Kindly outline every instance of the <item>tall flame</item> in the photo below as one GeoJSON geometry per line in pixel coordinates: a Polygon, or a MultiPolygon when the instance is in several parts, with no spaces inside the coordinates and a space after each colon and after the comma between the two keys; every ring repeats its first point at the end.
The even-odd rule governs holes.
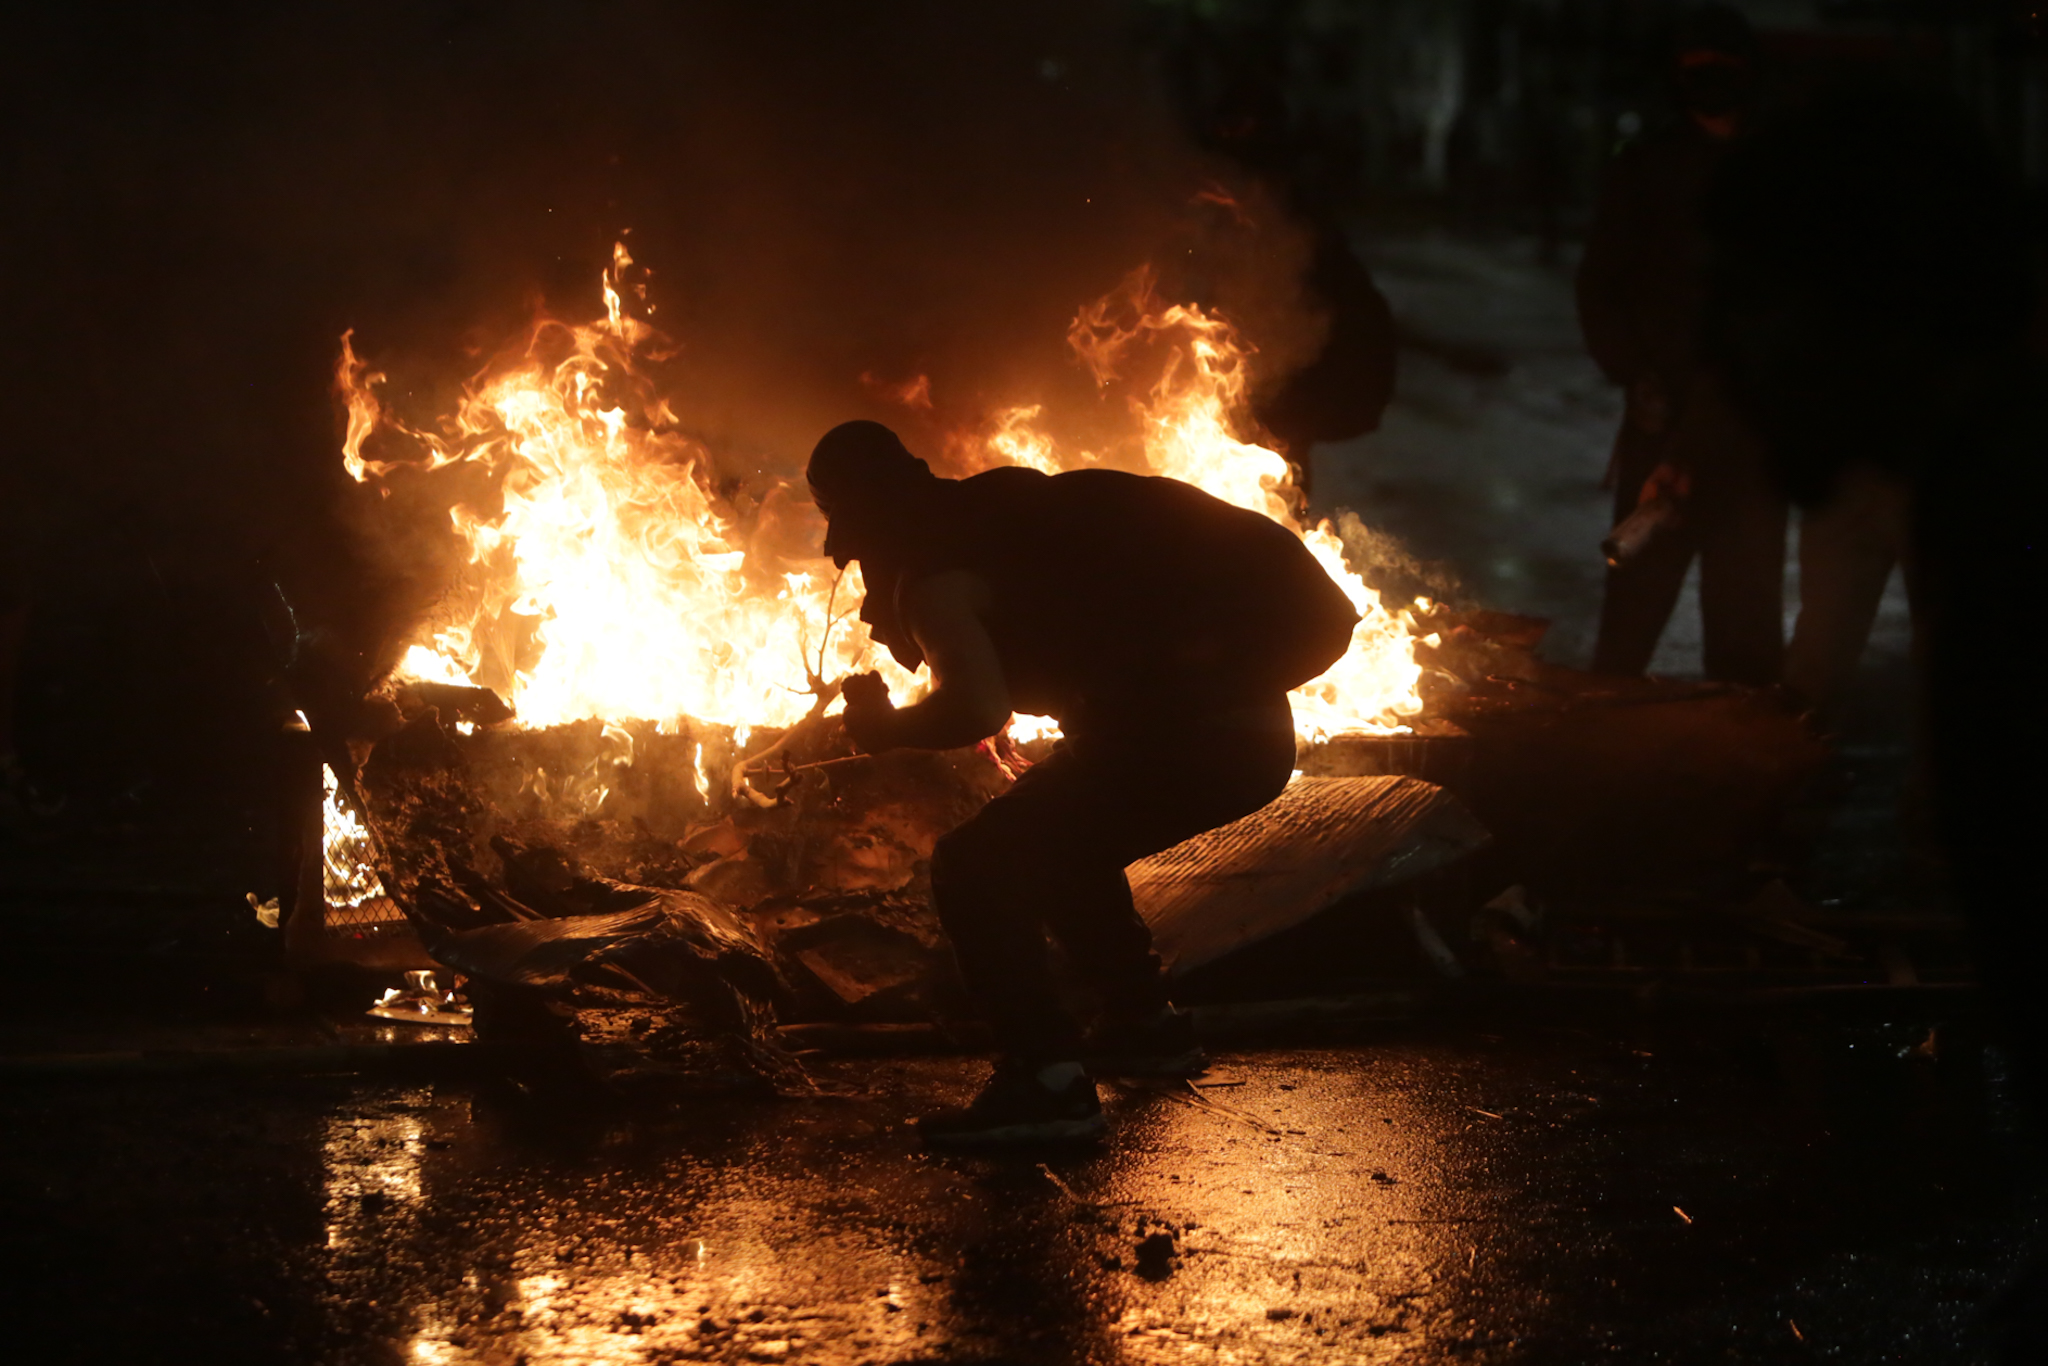
{"type": "MultiPolygon", "coordinates": [[[[336,379],[348,411],[343,464],[358,482],[463,462],[485,466],[496,476],[497,507],[454,506],[450,520],[469,550],[469,570],[436,628],[410,646],[398,668],[404,678],[488,686],[509,698],[522,725],[543,726],[586,717],[706,721],[736,726],[789,725],[810,709],[822,680],[879,667],[901,698],[914,680],[873,648],[859,622],[843,620],[862,593],[857,567],[841,583],[826,560],[791,561],[755,548],[747,525],[713,489],[710,455],[685,432],[635,362],[662,342],[654,327],[629,313],[631,257],[621,244],[603,277],[604,319],[579,327],[543,320],[520,348],[487,365],[467,386],[456,412],[432,430],[412,427],[378,400],[376,374],[344,335],[336,379]],[[379,432],[422,453],[412,461],[374,460],[363,448],[379,432]]],[[[1226,320],[1194,306],[1162,302],[1146,269],[1076,316],[1068,341],[1103,385],[1141,357],[1163,355],[1157,380],[1132,402],[1146,466],[1294,529],[1362,615],[1347,656],[1293,697],[1298,730],[1306,740],[1349,731],[1392,733],[1420,709],[1413,622],[1350,572],[1328,523],[1304,531],[1286,459],[1239,435],[1252,352],[1226,320]]],[[[974,439],[988,461],[1056,471],[1095,457],[1065,458],[1037,425],[1039,406],[1003,408],[974,439]]],[[[1025,718],[1025,730],[1044,733],[1044,718],[1025,718]]],[[[764,508],[790,495],[770,488],[764,508]]]]}
{"type": "Polygon", "coordinates": [[[340,379],[349,409],[348,471],[359,479],[394,468],[362,458],[358,413],[417,442],[428,470],[461,461],[485,464],[498,475],[499,507],[454,506],[450,520],[469,550],[471,571],[431,642],[415,643],[399,663],[401,677],[491,686],[509,699],[522,724],[544,726],[587,717],[788,725],[816,700],[805,683],[880,666],[900,692],[910,676],[874,656],[858,623],[841,620],[862,594],[857,568],[841,583],[829,562],[750,555],[734,512],[711,489],[709,453],[679,430],[673,414],[635,367],[636,356],[659,338],[650,325],[626,314],[624,273],[633,261],[621,244],[603,278],[606,319],[584,326],[537,324],[522,351],[485,367],[439,432],[412,429],[378,406],[372,388],[378,381],[345,344],[340,379]]]}
{"type": "Polygon", "coordinates": [[[1328,672],[1292,694],[1297,733],[1306,741],[1341,733],[1400,733],[1423,706],[1417,687],[1422,673],[1414,654],[1416,625],[1411,611],[1390,607],[1345,564],[1342,544],[1327,521],[1305,530],[1295,513],[1300,501],[1287,460],[1270,448],[1240,438],[1234,419],[1246,411],[1252,349],[1225,319],[1188,304],[1166,304],[1158,297],[1152,271],[1147,267],[1134,271],[1110,294],[1081,310],[1069,329],[1068,342],[1101,386],[1118,379],[1120,367],[1137,352],[1165,351],[1157,381],[1130,404],[1141,425],[1143,456],[1152,473],[1184,480],[1233,505],[1265,515],[1295,531],[1361,616],[1348,651],[1328,672]]]}

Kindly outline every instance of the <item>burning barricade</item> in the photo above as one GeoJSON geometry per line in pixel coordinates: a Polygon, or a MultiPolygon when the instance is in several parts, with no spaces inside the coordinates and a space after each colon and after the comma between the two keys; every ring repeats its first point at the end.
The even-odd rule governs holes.
{"type": "MultiPolygon", "coordinates": [[[[634,311],[632,260],[621,246],[603,277],[604,318],[581,326],[544,319],[467,383],[452,414],[418,426],[383,402],[380,376],[344,336],[337,379],[348,413],[342,460],[365,486],[440,479],[458,491],[446,515],[465,562],[432,614],[390,652],[392,667],[364,696],[311,712],[327,774],[324,904],[330,921],[403,914],[434,961],[467,976],[480,1020],[575,1022],[586,1036],[759,1039],[777,1016],[871,1022],[949,1020],[963,1007],[926,893],[933,842],[1005,788],[1058,738],[1049,718],[1019,717],[973,750],[855,755],[835,720],[841,681],[877,670],[900,703],[922,686],[872,641],[854,612],[863,592],[857,567],[840,576],[801,534],[808,500],[782,480],[725,483],[641,367],[666,344],[634,311]]],[[[1534,660],[1527,629],[1421,600],[1393,606],[1352,570],[1336,529],[1304,526],[1286,460],[1242,434],[1251,353],[1224,319],[1160,299],[1142,270],[1075,318],[1068,343],[1099,384],[1131,383],[1134,436],[1117,457],[1267,516],[1297,532],[1361,617],[1346,655],[1291,697],[1306,775],[1268,809],[1133,867],[1133,890],[1173,967],[1188,971],[1300,923],[1356,889],[1416,877],[1484,846],[1489,833],[1450,791],[1412,775],[1469,736],[1444,718],[1467,700],[1584,690],[1534,660]]],[[[973,467],[1017,462],[1057,471],[1106,458],[1061,448],[1018,406],[953,451],[973,467]]]]}

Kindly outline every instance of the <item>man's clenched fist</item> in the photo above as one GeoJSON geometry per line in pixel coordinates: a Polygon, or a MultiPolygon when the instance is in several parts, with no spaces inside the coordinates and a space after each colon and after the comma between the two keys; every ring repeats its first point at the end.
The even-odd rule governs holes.
{"type": "Polygon", "coordinates": [[[889,697],[887,685],[878,672],[849,676],[842,685],[842,695],[845,701],[843,721],[848,736],[861,751],[872,753],[894,747],[888,732],[896,711],[889,697]]]}

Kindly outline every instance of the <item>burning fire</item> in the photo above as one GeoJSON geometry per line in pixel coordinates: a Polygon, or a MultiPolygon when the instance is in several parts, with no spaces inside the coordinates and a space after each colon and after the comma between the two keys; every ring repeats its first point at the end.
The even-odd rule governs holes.
{"type": "Polygon", "coordinates": [[[1125,358],[1149,344],[1166,352],[1157,382],[1130,403],[1141,424],[1144,457],[1152,473],[1186,481],[1233,505],[1263,514],[1295,531],[1360,614],[1348,653],[1328,671],[1291,695],[1297,734],[1308,742],[1343,733],[1392,734],[1408,730],[1402,721],[1424,707],[1417,688],[1422,673],[1414,654],[1416,624],[1410,611],[1391,609],[1345,563],[1342,544],[1326,521],[1306,531],[1295,514],[1299,502],[1288,463],[1277,451],[1239,438],[1231,418],[1246,410],[1250,350],[1227,321],[1191,305],[1165,305],[1157,296],[1151,269],[1134,270],[1115,291],[1081,310],[1069,329],[1068,342],[1101,386],[1114,381],[1125,358]]]}
{"type": "Polygon", "coordinates": [[[323,763],[323,892],[326,905],[331,911],[350,912],[382,900],[387,895],[375,870],[374,850],[369,832],[355,811],[339,795],[339,781],[332,767],[323,763]]]}
{"type": "MultiPolygon", "coordinates": [[[[350,412],[343,460],[358,480],[394,470],[362,455],[366,439],[381,428],[417,444],[430,471],[460,461],[485,465],[498,477],[499,507],[454,506],[450,519],[469,550],[470,572],[430,640],[412,644],[399,664],[400,677],[489,687],[506,697],[524,725],[545,726],[588,717],[782,726],[800,719],[816,699],[804,684],[877,665],[862,631],[839,626],[862,592],[856,570],[842,584],[827,560],[787,563],[749,554],[736,512],[712,492],[709,453],[679,431],[675,416],[634,365],[662,342],[651,326],[626,314],[621,300],[632,259],[621,244],[604,276],[605,320],[578,327],[542,320],[519,350],[485,368],[438,431],[412,428],[380,404],[373,375],[345,339],[338,378],[350,412]]],[[[879,664],[900,692],[910,677],[884,660],[879,664]]]]}
{"type": "MultiPolygon", "coordinates": [[[[540,727],[588,717],[786,727],[808,712],[828,680],[879,667],[900,702],[917,682],[874,647],[850,612],[863,593],[856,566],[840,582],[827,560],[790,561],[756,549],[747,519],[713,489],[710,454],[682,432],[675,414],[636,367],[638,357],[659,358],[663,338],[624,305],[646,289],[628,281],[633,261],[621,244],[603,278],[606,317],[578,327],[546,319],[469,383],[455,412],[431,428],[414,427],[379,401],[377,375],[343,336],[337,382],[348,408],[343,464],[358,482],[467,462],[490,470],[498,493],[496,506],[455,505],[450,520],[469,551],[469,570],[440,617],[399,661],[400,678],[489,687],[510,701],[522,725],[540,727]],[[419,451],[411,460],[380,460],[365,452],[374,440],[419,451]]],[[[1139,271],[1075,319],[1068,341],[1104,385],[1141,354],[1164,353],[1159,379],[1133,403],[1146,465],[1295,529],[1363,616],[1346,658],[1293,697],[1298,730],[1306,740],[1344,732],[1393,733],[1421,709],[1412,617],[1388,607],[1344,565],[1341,544],[1327,526],[1302,529],[1285,459],[1238,436],[1232,417],[1244,411],[1250,351],[1225,319],[1157,299],[1150,271],[1139,271]]],[[[1095,457],[1065,458],[1035,425],[1041,409],[1027,404],[1002,410],[979,438],[983,461],[1056,471],[1095,457]]],[[[1046,717],[1015,719],[1013,736],[1054,733],[1046,717]]],[[[763,507],[790,491],[769,488],[763,507]]]]}

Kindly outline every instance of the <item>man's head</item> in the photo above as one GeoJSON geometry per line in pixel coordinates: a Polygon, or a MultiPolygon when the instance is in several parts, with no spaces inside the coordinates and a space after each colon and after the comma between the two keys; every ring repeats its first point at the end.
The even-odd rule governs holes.
{"type": "Polygon", "coordinates": [[[873,553],[877,536],[886,533],[890,513],[900,511],[905,500],[935,479],[926,463],[910,453],[893,431],[879,423],[861,420],[844,423],[828,431],[815,447],[806,470],[813,499],[829,523],[824,549],[839,568],[873,553]]]}
{"type": "Polygon", "coordinates": [[[1688,118],[1710,135],[1721,138],[1732,137],[1754,96],[1760,49],[1755,33],[1743,13],[1726,4],[1705,4],[1691,11],[1681,21],[1675,45],[1675,77],[1678,100],[1688,118]]]}

